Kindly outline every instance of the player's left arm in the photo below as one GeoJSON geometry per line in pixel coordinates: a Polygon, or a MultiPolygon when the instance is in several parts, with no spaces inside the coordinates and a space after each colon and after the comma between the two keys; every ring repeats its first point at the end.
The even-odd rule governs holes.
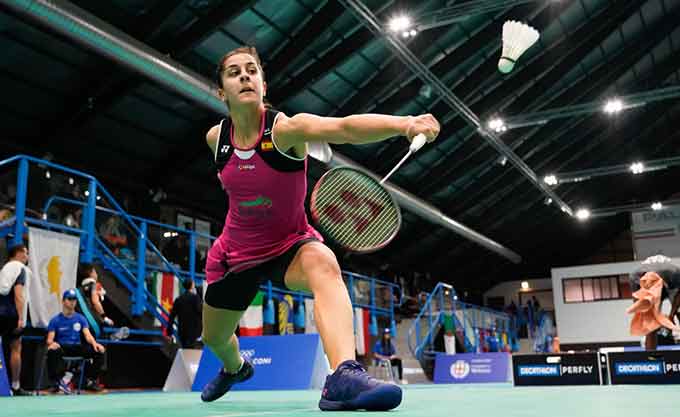
{"type": "Polygon", "coordinates": [[[430,114],[415,116],[396,116],[377,114],[359,114],[339,118],[335,117],[324,117],[306,113],[300,113],[290,118],[281,113],[273,129],[274,137],[278,148],[283,151],[310,142],[324,142],[336,144],[361,144],[381,141],[396,136],[405,136],[410,140],[418,134],[424,134],[429,142],[433,141],[439,133],[441,127],[435,117],[430,114]]]}

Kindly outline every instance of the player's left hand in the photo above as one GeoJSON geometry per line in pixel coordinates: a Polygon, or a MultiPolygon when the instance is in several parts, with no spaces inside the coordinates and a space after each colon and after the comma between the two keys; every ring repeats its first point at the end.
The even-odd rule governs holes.
{"type": "Polygon", "coordinates": [[[419,134],[423,134],[427,137],[427,142],[431,142],[435,140],[440,131],[440,125],[436,118],[431,114],[423,114],[425,115],[412,116],[407,123],[406,135],[409,141],[419,134]]]}

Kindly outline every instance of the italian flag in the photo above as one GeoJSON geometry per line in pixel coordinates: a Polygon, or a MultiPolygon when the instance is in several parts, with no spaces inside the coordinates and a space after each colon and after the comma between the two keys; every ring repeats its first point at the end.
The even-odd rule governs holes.
{"type": "Polygon", "coordinates": [[[240,329],[240,336],[259,336],[263,335],[263,306],[262,308],[264,292],[259,291],[256,296],[241,318],[239,323],[240,329]]]}
{"type": "MultiPolygon", "coordinates": [[[[169,313],[175,300],[179,295],[180,282],[172,273],[162,272],[158,272],[154,274],[153,281],[153,291],[159,304],[169,313]]],[[[156,326],[161,326],[160,321],[156,320],[156,326]]],[[[163,313],[160,314],[167,320],[168,316],[163,313]]]]}
{"type": "Polygon", "coordinates": [[[354,327],[355,335],[356,351],[359,356],[364,356],[370,352],[370,343],[371,339],[369,330],[370,320],[370,314],[369,310],[361,308],[354,308],[355,329],[354,327]]]}

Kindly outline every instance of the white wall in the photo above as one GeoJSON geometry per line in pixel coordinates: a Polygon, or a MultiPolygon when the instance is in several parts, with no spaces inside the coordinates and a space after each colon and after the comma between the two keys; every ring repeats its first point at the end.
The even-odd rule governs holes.
{"type": "MultiPolygon", "coordinates": [[[[566,278],[576,278],[628,274],[640,265],[640,261],[604,264],[559,268],[552,269],[552,283],[558,334],[562,344],[627,342],[640,341],[640,336],[631,336],[629,332],[630,322],[632,315],[626,314],[626,310],[632,303],[632,299],[613,300],[579,303],[564,304],[562,280],[566,278]]],[[[680,260],[674,258],[675,263],[680,260]]],[[[665,308],[669,307],[666,301],[665,308]]]]}
{"type": "MultiPolygon", "coordinates": [[[[510,281],[501,283],[493,287],[484,293],[484,301],[486,305],[488,297],[504,297],[504,305],[509,305],[511,301],[514,301],[517,306],[519,306],[519,293],[522,292],[521,287],[521,281],[510,281]]],[[[546,279],[525,280],[529,283],[529,291],[534,290],[548,290],[552,289],[552,280],[548,278],[546,279]]],[[[528,293],[528,298],[524,295],[524,302],[532,296],[528,293]]],[[[551,309],[550,306],[541,305],[547,309],[551,309]]]]}

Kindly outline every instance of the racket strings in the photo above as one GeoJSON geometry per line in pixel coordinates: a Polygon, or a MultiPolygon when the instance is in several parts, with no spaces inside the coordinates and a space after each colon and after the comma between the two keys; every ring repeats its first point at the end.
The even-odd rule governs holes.
{"type": "Polygon", "coordinates": [[[390,195],[371,178],[352,170],[340,170],[324,179],[324,183],[316,197],[316,206],[319,213],[320,227],[334,240],[351,249],[358,250],[373,248],[389,240],[398,228],[400,221],[400,214],[397,207],[393,203],[390,195]]]}
{"type": "MultiPolygon", "coordinates": [[[[355,218],[350,218],[349,221],[344,223],[333,231],[337,234],[337,238],[343,241],[354,241],[354,244],[359,246],[370,245],[371,241],[381,238],[380,225],[381,218],[380,214],[384,214],[385,210],[381,209],[378,215],[355,218]]],[[[363,184],[352,187],[351,191],[360,192],[363,197],[369,201],[374,201],[380,197],[363,184]]],[[[341,199],[343,194],[347,191],[341,191],[341,199]]]]}

